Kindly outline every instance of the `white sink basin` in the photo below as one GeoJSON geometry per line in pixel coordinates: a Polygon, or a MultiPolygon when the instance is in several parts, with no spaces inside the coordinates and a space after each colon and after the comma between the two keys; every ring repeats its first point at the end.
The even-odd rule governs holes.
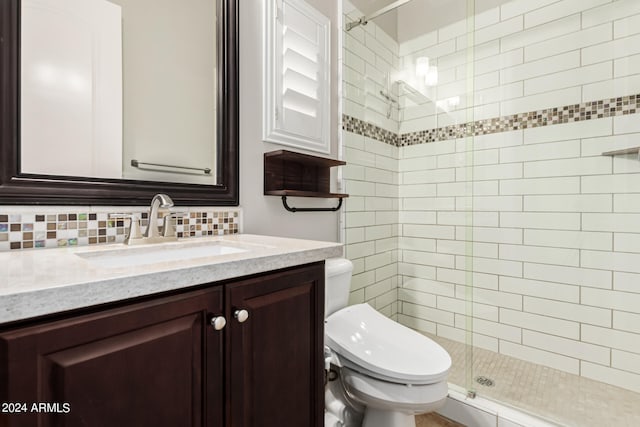
{"type": "Polygon", "coordinates": [[[173,243],[134,247],[124,246],[114,249],[110,249],[81,252],[77,252],[76,255],[97,266],[109,268],[118,268],[160,263],[174,261],[181,261],[199,258],[205,258],[245,252],[249,250],[226,245],[220,242],[207,242],[205,243],[173,243]]]}

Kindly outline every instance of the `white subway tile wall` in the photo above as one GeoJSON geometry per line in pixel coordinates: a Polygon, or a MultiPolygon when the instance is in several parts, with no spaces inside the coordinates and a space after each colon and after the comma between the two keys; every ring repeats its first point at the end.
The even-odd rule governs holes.
{"type": "MultiPolygon", "coordinates": [[[[469,65],[465,21],[457,22],[398,45],[373,23],[344,32],[345,42],[345,93],[345,120],[364,121],[372,129],[361,131],[363,124],[342,126],[347,165],[343,172],[349,197],[345,224],[347,255],[356,265],[351,302],[366,302],[412,328],[464,342],[468,316],[473,318],[473,341],[479,347],[640,392],[640,173],[637,154],[614,157],[602,156],[602,152],[640,146],[640,116],[636,101],[640,92],[640,0],[581,0],[537,1],[514,0],[476,16],[474,62],[469,65]],[[439,84],[428,88],[409,75],[422,55],[438,66],[439,84]],[[399,108],[376,95],[389,78],[399,108]],[[473,66],[474,96],[468,96],[467,67],[473,66]]],[[[346,22],[361,15],[345,0],[346,22]]]]}
{"type": "Polygon", "coordinates": [[[386,315],[394,317],[397,313],[399,213],[398,156],[399,148],[374,139],[352,133],[348,133],[344,140],[344,158],[348,165],[344,169],[345,188],[350,197],[345,200],[346,256],[354,262],[354,273],[350,298],[350,303],[368,302],[386,315]]]}

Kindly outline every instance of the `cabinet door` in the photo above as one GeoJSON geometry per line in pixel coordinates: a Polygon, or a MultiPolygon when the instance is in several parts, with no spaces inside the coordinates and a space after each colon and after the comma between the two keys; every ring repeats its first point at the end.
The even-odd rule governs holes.
{"type": "Polygon", "coordinates": [[[7,426],[203,426],[220,427],[223,422],[223,333],[208,325],[210,315],[223,313],[222,288],[213,288],[153,300],[0,333],[0,402],[18,402],[27,404],[27,413],[15,414],[0,413],[0,425],[7,426]],[[58,410],[65,412],[64,403],[68,403],[68,413],[55,413],[56,406],[33,408],[32,404],[40,402],[58,404],[58,410]]]}
{"type": "Polygon", "coordinates": [[[227,285],[226,304],[229,323],[227,349],[229,376],[227,391],[229,398],[229,414],[227,426],[238,427],[271,427],[278,426],[321,427],[323,423],[324,393],[323,380],[324,263],[321,262],[227,285]],[[243,322],[234,317],[234,312],[245,309],[249,317],[243,322]]]}

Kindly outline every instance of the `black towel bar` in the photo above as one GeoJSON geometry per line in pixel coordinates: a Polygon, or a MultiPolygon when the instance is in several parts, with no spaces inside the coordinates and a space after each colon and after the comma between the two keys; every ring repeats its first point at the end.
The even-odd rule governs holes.
{"type": "Polygon", "coordinates": [[[339,202],[337,206],[332,208],[300,208],[290,207],[287,203],[287,196],[282,196],[282,201],[284,206],[287,211],[292,212],[335,212],[341,208],[343,202],[343,198],[339,198],[339,202]]]}

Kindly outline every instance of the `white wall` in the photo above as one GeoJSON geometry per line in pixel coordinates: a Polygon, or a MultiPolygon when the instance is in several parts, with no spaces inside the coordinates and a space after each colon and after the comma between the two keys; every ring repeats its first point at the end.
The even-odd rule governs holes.
{"type": "Polygon", "coordinates": [[[344,169],[344,177],[350,197],[345,203],[345,232],[346,256],[355,263],[351,288],[350,303],[358,303],[367,302],[389,317],[395,317],[397,309],[398,265],[398,242],[399,228],[398,209],[399,205],[398,168],[398,148],[365,136],[352,133],[345,133],[345,158],[348,164],[344,169]]]}
{"type": "MultiPolygon", "coordinates": [[[[400,63],[398,55],[398,43],[373,21],[365,26],[359,26],[343,32],[344,48],[344,60],[342,87],[344,93],[343,104],[343,113],[347,115],[369,123],[373,123],[386,130],[394,133],[398,133],[398,104],[393,104],[389,111],[389,103],[380,92],[396,97],[395,87],[391,84],[398,73],[400,63]]],[[[345,22],[351,22],[363,14],[349,2],[344,0],[343,12],[345,22]]]]}
{"type": "MultiPolygon", "coordinates": [[[[291,213],[285,210],[279,197],[263,195],[263,154],[270,151],[289,148],[284,146],[266,143],[261,140],[262,130],[262,62],[264,35],[265,33],[263,20],[264,0],[242,0],[239,5],[240,13],[240,204],[244,210],[244,232],[330,241],[339,241],[338,225],[339,213],[326,212],[312,213],[305,212],[291,213]]],[[[339,104],[338,91],[339,80],[338,73],[338,64],[339,10],[338,1],[314,0],[306,0],[331,20],[331,130],[331,157],[338,158],[338,132],[340,124],[338,109],[339,104]]],[[[335,206],[336,200],[289,198],[289,205],[297,207],[328,207],[335,206]]]]}
{"type": "MultiPolygon", "coordinates": [[[[350,132],[343,132],[345,165],[343,176],[349,197],[345,205],[345,232],[346,256],[355,263],[350,298],[351,303],[367,302],[388,316],[395,317],[397,311],[398,261],[398,237],[399,233],[398,216],[399,201],[398,172],[399,147],[370,137],[350,132]]],[[[380,27],[373,21],[364,27],[360,26],[344,33],[345,41],[343,76],[344,104],[344,114],[362,122],[374,123],[381,128],[396,135],[398,131],[398,107],[393,105],[391,118],[387,118],[389,103],[380,95],[380,91],[388,91],[387,76],[396,74],[399,62],[397,43],[380,27]]],[[[362,13],[345,0],[344,5],[345,20],[351,21],[362,13]]]]}

